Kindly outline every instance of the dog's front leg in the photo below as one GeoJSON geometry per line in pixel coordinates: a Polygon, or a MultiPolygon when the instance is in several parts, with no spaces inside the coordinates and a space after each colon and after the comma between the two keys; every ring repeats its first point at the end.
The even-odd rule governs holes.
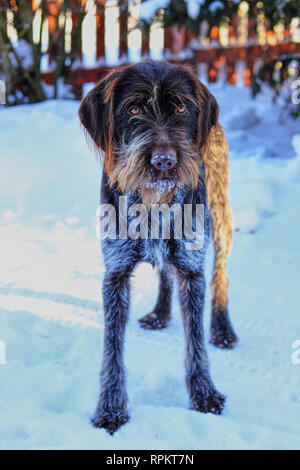
{"type": "Polygon", "coordinates": [[[217,414],[221,413],[223,409],[225,401],[225,397],[217,391],[210,377],[208,359],[204,342],[203,317],[205,290],[205,281],[203,271],[193,272],[189,270],[178,269],[177,273],[178,277],[180,303],[183,317],[186,341],[186,355],[185,359],[186,365],[186,381],[187,387],[190,397],[190,404],[191,408],[205,413],[210,412],[217,414]]]}
{"type": "Polygon", "coordinates": [[[123,356],[125,329],[128,317],[130,290],[130,272],[109,273],[106,274],[103,285],[103,297],[105,320],[104,345],[104,351],[101,375],[101,389],[99,401],[95,414],[92,420],[94,426],[100,428],[104,428],[111,434],[128,421],[129,417],[127,410],[127,396],[126,389],[125,370],[123,356]]]}

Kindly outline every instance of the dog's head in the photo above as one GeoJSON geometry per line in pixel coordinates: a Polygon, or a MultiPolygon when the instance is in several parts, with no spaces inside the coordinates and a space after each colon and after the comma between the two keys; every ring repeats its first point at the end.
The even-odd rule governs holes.
{"type": "Polygon", "coordinates": [[[140,191],[144,204],[170,202],[179,187],[186,185],[192,188],[197,188],[201,163],[201,154],[212,126],[216,124],[218,117],[218,106],[215,99],[204,85],[200,83],[191,71],[186,68],[163,62],[148,61],[113,71],[94,88],[85,98],[80,107],[79,114],[81,122],[95,143],[105,153],[104,164],[111,185],[117,185],[122,192],[140,191]]]}

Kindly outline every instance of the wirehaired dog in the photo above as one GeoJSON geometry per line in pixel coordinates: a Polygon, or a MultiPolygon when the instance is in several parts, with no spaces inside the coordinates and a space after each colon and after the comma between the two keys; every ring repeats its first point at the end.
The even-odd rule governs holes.
{"type": "Polygon", "coordinates": [[[103,296],[105,320],[104,351],[101,378],[101,392],[93,423],[96,427],[103,427],[111,434],[128,421],[127,402],[123,356],[125,330],[130,302],[130,277],[139,262],[146,261],[158,267],[160,279],[158,299],[153,311],[139,321],[145,329],[159,329],[167,327],[170,315],[174,271],[177,279],[186,340],[186,382],[192,410],[221,414],[226,398],[217,391],[210,376],[207,356],[204,343],[203,318],[205,283],[203,268],[204,258],[208,242],[210,224],[213,228],[215,252],[214,274],[212,284],[212,305],[211,342],[219,347],[232,348],[237,340],[228,315],[227,304],[227,289],[226,260],[231,244],[231,213],[227,196],[228,174],[228,148],[222,129],[218,122],[218,106],[216,100],[205,86],[198,81],[191,70],[164,62],[149,61],[114,70],[85,97],[78,113],[82,124],[99,149],[104,152],[104,165],[101,190],[101,203],[112,205],[119,216],[119,196],[127,195],[127,205],[143,203],[149,209],[156,204],[176,204],[183,207],[187,204],[204,206],[204,243],[199,249],[190,251],[185,248],[184,240],[175,238],[173,219],[170,239],[156,238],[124,238],[118,230],[115,238],[103,238],[102,243],[106,269],[103,285],[103,296]]]}

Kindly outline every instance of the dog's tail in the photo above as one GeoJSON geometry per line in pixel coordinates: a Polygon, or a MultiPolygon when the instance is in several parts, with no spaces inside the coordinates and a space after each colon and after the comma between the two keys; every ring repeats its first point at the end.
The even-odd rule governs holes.
{"type": "Polygon", "coordinates": [[[229,281],[226,272],[226,263],[232,243],[232,215],[228,197],[229,163],[229,150],[226,138],[221,125],[218,122],[211,130],[203,155],[203,159],[205,166],[205,178],[207,193],[207,201],[211,216],[213,227],[214,251],[215,256],[214,261],[214,271],[211,285],[213,305],[218,311],[227,312],[228,294],[228,285],[229,281]]]}

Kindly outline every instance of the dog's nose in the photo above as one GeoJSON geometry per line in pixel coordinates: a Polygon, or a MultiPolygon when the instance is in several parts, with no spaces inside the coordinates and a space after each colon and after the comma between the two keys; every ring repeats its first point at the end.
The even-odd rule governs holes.
{"type": "Polygon", "coordinates": [[[174,168],[177,162],[176,154],[173,152],[163,153],[157,152],[159,153],[154,153],[151,160],[151,164],[152,164],[154,168],[160,171],[166,171],[170,170],[174,168]]]}

